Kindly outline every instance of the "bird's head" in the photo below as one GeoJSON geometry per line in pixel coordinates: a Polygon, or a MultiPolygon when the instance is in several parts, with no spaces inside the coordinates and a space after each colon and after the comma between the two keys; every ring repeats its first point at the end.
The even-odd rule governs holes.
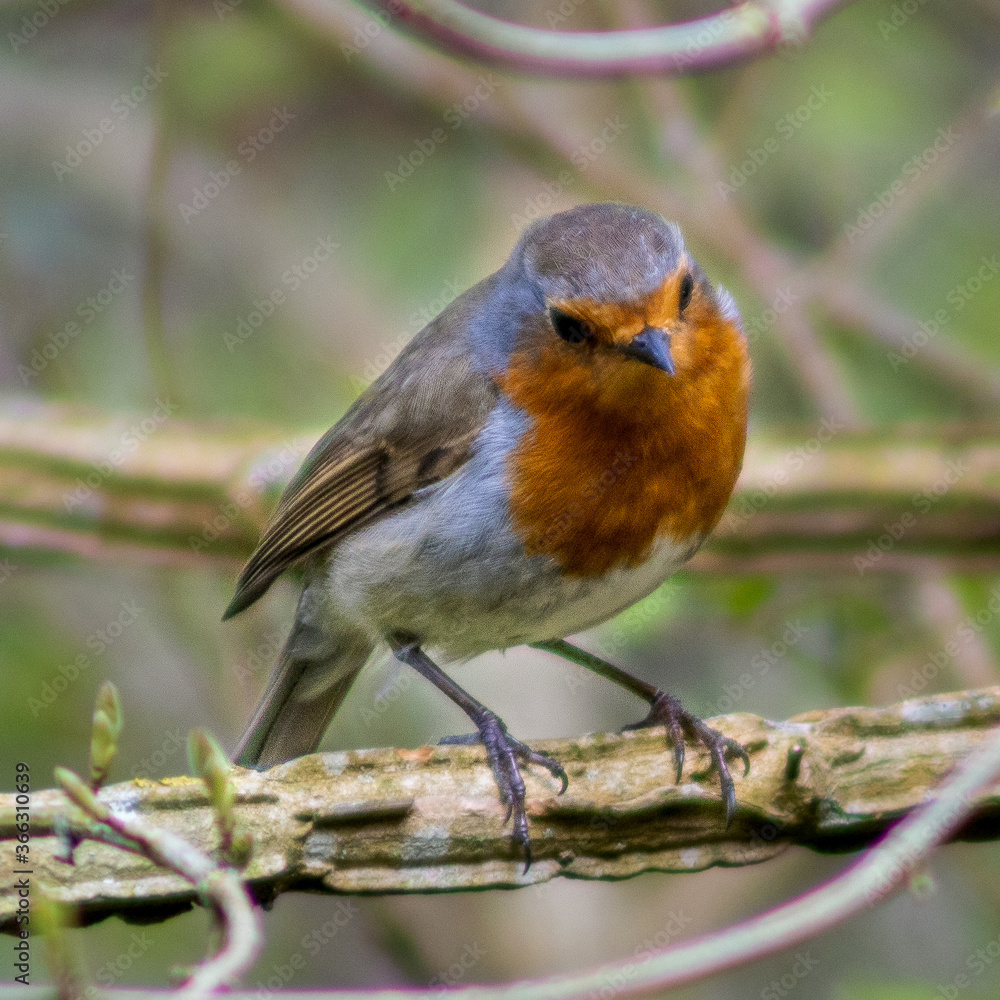
{"type": "MultiPolygon", "coordinates": [[[[734,370],[747,367],[739,315],[732,299],[724,289],[715,289],[687,250],[678,226],[647,210],[615,204],[589,204],[537,221],[525,232],[514,251],[509,266],[517,269],[519,282],[530,287],[534,307],[521,317],[511,352],[513,367],[544,373],[554,391],[571,386],[614,406],[641,404],[640,394],[679,398],[687,395],[710,377],[730,369],[745,390],[746,373],[734,370]]],[[[711,391],[725,391],[721,385],[712,384],[711,391]]]]}

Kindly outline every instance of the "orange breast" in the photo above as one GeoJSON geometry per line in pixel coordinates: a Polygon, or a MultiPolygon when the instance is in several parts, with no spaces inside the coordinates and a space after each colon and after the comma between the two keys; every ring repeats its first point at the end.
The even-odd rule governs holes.
{"type": "Polygon", "coordinates": [[[744,341],[728,322],[716,321],[673,346],[677,371],[674,377],[610,351],[581,355],[577,346],[551,341],[539,350],[515,355],[500,384],[512,402],[531,416],[531,426],[509,458],[513,523],[529,554],[550,554],[570,575],[599,576],[613,569],[642,565],[657,540],[665,537],[696,547],[720,518],[740,471],[746,436],[749,364],[744,341]]]}

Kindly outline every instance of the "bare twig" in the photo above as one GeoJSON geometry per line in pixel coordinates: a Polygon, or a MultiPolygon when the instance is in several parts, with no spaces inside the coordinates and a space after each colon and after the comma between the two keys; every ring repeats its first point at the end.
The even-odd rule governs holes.
{"type": "MultiPolygon", "coordinates": [[[[845,269],[831,266],[829,253],[810,264],[799,263],[757,233],[747,220],[722,204],[711,184],[719,182],[719,165],[696,127],[688,123],[681,144],[670,147],[673,154],[687,146],[683,163],[699,187],[688,196],[621,157],[608,153],[589,164],[579,188],[648,206],[679,222],[693,242],[708,246],[731,264],[766,305],[783,289],[791,289],[794,301],[776,317],[771,329],[781,343],[791,364],[824,415],[856,423],[856,408],[837,367],[813,331],[805,308],[812,302],[832,319],[894,347],[909,343],[918,322],[890,306],[845,269]]],[[[284,7],[323,38],[375,68],[411,96],[415,94],[440,107],[462,99],[478,85],[476,70],[419,49],[391,31],[370,32],[373,22],[358,9],[317,0],[279,0],[284,7]],[[352,45],[359,32],[370,39],[362,51],[352,45]]],[[[534,152],[536,161],[549,167],[553,153],[569,163],[579,140],[568,131],[561,103],[540,101],[537,88],[508,80],[497,94],[479,113],[483,121],[516,141],[520,150],[534,152]]],[[[1000,381],[949,339],[940,338],[922,348],[917,359],[961,394],[995,410],[1000,381]]],[[[383,0],[385,8],[395,11],[393,0],[383,0]]]]}
{"type": "Polygon", "coordinates": [[[770,52],[780,44],[801,41],[814,24],[844,0],[749,0],[719,13],[689,22],[646,29],[599,32],[568,32],[533,28],[510,23],[470,8],[454,0],[378,0],[386,11],[449,51],[517,70],[571,77],[603,77],[641,73],[672,74],[692,72],[726,65],[770,52]]]}
{"type": "Polygon", "coordinates": [[[71,772],[57,768],[57,777],[66,796],[87,818],[82,822],[71,819],[65,828],[73,839],[88,839],[135,852],[155,865],[175,873],[194,886],[199,896],[209,901],[225,931],[225,945],[216,955],[196,968],[178,995],[185,1000],[192,1000],[206,996],[219,987],[228,987],[253,964],[262,944],[262,938],[258,915],[236,871],[215,861],[181,837],[165,829],[147,827],[126,814],[114,811],[101,801],[71,772]]]}

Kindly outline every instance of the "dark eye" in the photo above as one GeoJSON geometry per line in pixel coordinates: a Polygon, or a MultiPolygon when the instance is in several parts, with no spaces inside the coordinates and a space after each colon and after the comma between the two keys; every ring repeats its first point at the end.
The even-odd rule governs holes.
{"type": "Polygon", "coordinates": [[[551,321],[558,335],[564,340],[572,344],[580,344],[590,337],[590,329],[584,321],[554,308],[550,312],[551,321]]]}
{"type": "Polygon", "coordinates": [[[686,273],[682,280],[679,293],[678,312],[682,314],[689,304],[691,300],[693,291],[693,279],[690,273],[686,273]]]}

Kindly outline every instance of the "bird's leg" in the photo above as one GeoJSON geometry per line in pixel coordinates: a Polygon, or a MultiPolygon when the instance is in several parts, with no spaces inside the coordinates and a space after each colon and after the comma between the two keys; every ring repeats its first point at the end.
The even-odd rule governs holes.
{"type": "Polygon", "coordinates": [[[433,662],[416,643],[393,645],[394,655],[401,661],[412,667],[429,680],[461,708],[475,724],[479,735],[470,738],[456,737],[443,741],[455,743],[482,741],[500,793],[501,800],[507,807],[505,823],[513,817],[513,840],[523,848],[525,859],[525,872],[530,867],[531,859],[528,825],[525,809],[525,787],[518,763],[534,763],[545,768],[562,782],[562,791],[566,791],[568,779],[564,769],[557,761],[535,751],[509,734],[502,720],[458,685],[433,662]]]}
{"type": "Polygon", "coordinates": [[[623,687],[644,700],[650,705],[650,712],[640,722],[624,727],[629,730],[658,725],[666,726],[669,733],[676,765],[677,781],[681,781],[685,752],[685,737],[689,736],[705,746],[719,775],[722,795],[725,806],[727,827],[731,821],[736,809],[735,787],[727,763],[729,757],[738,757],[743,760],[746,775],[750,766],[749,755],[740,743],[709,727],[698,717],[686,711],[676,698],[604,660],[561,639],[531,644],[536,648],[551,652],[586,668],[623,687]]]}

